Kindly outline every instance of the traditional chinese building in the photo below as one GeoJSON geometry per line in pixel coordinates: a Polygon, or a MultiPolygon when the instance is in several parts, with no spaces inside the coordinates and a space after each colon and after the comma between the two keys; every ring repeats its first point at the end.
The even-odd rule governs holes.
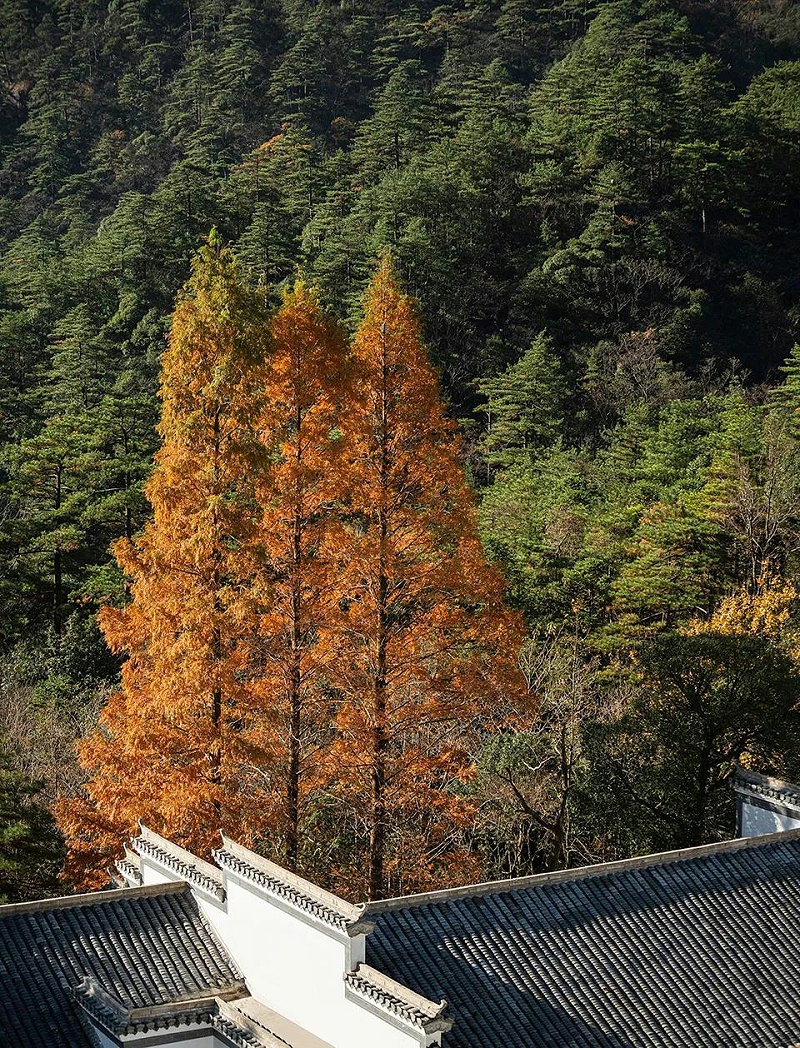
{"type": "Polygon", "coordinates": [[[118,864],[119,890],[0,907],[0,1045],[10,1048],[56,1048],[268,1046],[272,1048],[399,1048],[438,1045],[448,1048],[643,1048],[647,1046],[791,1048],[800,1038],[800,790],[744,771],[735,779],[742,839],[603,865],[353,906],[224,837],[212,863],[206,863],[144,827],[118,864]]]}

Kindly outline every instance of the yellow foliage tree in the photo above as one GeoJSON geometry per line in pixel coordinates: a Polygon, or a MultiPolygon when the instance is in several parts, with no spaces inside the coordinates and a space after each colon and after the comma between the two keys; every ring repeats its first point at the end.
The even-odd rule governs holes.
{"type": "Polygon", "coordinates": [[[338,618],[327,625],[337,649],[329,674],[340,695],[330,785],[351,812],[355,838],[341,876],[350,891],[364,891],[373,899],[388,891],[417,890],[476,874],[475,862],[461,843],[474,812],[457,785],[472,774],[471,750],[478,726],[498,722],[523,701],[524,683],[516,662],[523,632],[520,618],[504,609],[502,577],[485,560],[478,535],[475,506],[459,461],[459,445],[453,423],[446,417],[436,374],[429,363],[412,301],[399,289],[389,261],[382,262],[365,299],[365,315],[352,344],[354,386],[343,418],[349,518],[339,543],[338,618]]]}
{"type": "Polygon", "coordinates": [[[153,519],[138,540],[117,542],[114,553],[130,582],[130,601],[124,609],[106,608],[100,615],[101,626],[111,650],[125,655],[121,687],[103,709],[97,729],[81,742],[78,755],[87,776],[83,797],[61,801],[56,815],[68,845],[68,871],[78,883],[100,884],[103,866],[135,830],[138,818],[199,854],[209,853],[222,826],[245,841],[260,837],[277,819],[273,795],[244,780],[242,770],[267,758],[258,751],[259,719],[244,661],[259,620],[249,580],[256,569],[250,540],[258,526],[252,483],[264,456],[255,431],[262,412],[267,321],[255,296],[247,290],[228,251],[219,247],[214,234],[199,255],[175,312],[161,376],[162,415],[159,430],[163,442],[145,492],[153,508],[153,519]]]}
{"type": "Polygon", "coordinates": [[[732,636],[741,635],[754,635],[766,638],[788,654],[800,665],[800,633],[792,620],[797,607],[798,592],[793,582],[767,571],[758,579],[755,591],[747,584],[736,592],[722,599],[711,615],[706,618],[692,620],[683,631],[688,635],[719,634],[732,636]]]}

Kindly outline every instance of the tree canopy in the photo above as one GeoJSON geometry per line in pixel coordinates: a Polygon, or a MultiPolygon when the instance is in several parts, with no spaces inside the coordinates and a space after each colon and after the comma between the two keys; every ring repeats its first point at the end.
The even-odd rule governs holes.
{"type": "MultiPolygon", "coordinates": [[[[605,755],[649,769],[628,720],[633,682],[644,688],[644,657],[667,637],[688,648],[694,621],[712,621],[736,594],[759,600],[774,577],[791,587],[798,579],[800,33],[794,5],[743,0],[0,0],[0,711],[21,738],[36,738],[35,764],[48,769],[42,795],[51,801],[58,779],[37,721],[45,707],[65,740],[84,734],[87,721],[120,708],[120,667],[131,656],[134,611],[106,612],[108,643],[96,624],[103,605],[135,609],[137,585],[172,587],[192,607],[190,579],[155,569],[152,522],[176,514],[175,548],[217,548],[220,571],[261,573],[251,605],[230,590],[222,596],[219,659],[226,665],[219,730],[243,699],[239,658],[257,659],[253,638],[224,652],[241,615],[284,651],[269,664],[283,711],[257,743],[263,788],[270,795],[270,845],[284,861],[317,863],[305,804],[327,775],[314,742],[337,697],[314,617],[328,600],[317,514],[336,505],[342,527],[370,534],[366,509],[344,513],[343,495],[316,478],[322,459],[290,466],[301,441],[290,414],[302,404],[310,427],[323,426],[330,400],[355,424],[358,373],[333,380],[330,365],[361,324],[375,259],[390,249],[399,284],[415,298],[419,332],[439,381],[452,441],[478,504],[483,549],[506,578],[514,607],[555,667],[566,660],[566,633],[586,688],[561,690],[551,681],[536,700],[551,711],[547,737],[516,724],[539,747],[576,737],[568,703],[551,696],[576,695],[579,742],[567,789],[533,789],[505,736],[528,811],[507,781],[498,790],[494,747],[478,747],[487,767],[460,786],[462,803],[477,813],[459,842],[484,862],[484,873],[613,855],[662,841],[666,824],[646,804],[610,803],[605,786],[605,755]],[[246,330],[252,313],[288,371],[257,384],[243,410],[265,461],[215,493],[187,482],[193,476],[177,444],[160,451],[158,386],[162,358],[175,356],[174,389],[201,396],[186,377],[225,325],[246,330]],[[231,255],[230,315],[171,319],[176,295],[192,279],[192,259],[214,226],[231,255]],[[253,539],[240,549],[229,546],[224,527],[247,518],[253,539]],[[328,687],[323,704],[307,707],[305,684],[328,687]],[[201,489],[218,515],[188,513],[201,489]],[[304,494],[290,509],[291,484],[303,474],[304,494]]],[[[741,754],[776,774],[800,774],[790,743],[752,741],[758,755],[741,754]]],[[[244,395],[223,367],[197,402],[244,395]]],[[[335,847],[364,843],[365,822],[354,815],[335,847]]],[[[332,427],[323,457],[346,456],[341,424],[332,427]]],[[[777,668],[782,640],[774,635],[760,640],[777,668]]],[[[341,796],[313,818],[337,820],[341,796]]],[[[667,687],[649,670],[647,689],[667,687]]]]}

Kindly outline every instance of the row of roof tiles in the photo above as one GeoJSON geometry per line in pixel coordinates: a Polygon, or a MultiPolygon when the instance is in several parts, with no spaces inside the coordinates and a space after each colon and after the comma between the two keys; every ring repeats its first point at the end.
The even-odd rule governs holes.
{"type": "MultiPolygon", "coordinates": [[[[216,896],[224,890],[224,871],[249,880],[260,889],[343,933],[367,932],[367,963],[344,975],[348,991],[426,1030],[442,1030],[446,1048],[556,1048],[686,1048],[690,1046],[783,1048],[798,1041],[800,1006],[793,993],[800,973],[800,831],[512,881],[498,882],[354,906],[224,838],[214,868],[143,827],[134,850],[164,863],[185,880],[216,896]],[[451,1001],[454,1026],[445,1015],[445,1001],[451,1001]]],[[[202,917],[186,884],[0,908],[0,1037],[19,1028],[21,1020],[29,1033],[25,1048],[84,1048],[68,993],[91,971],[104,995],[84,983],[83,1006],[100,1010],[107,1022],[170,1021],[177,1000],[213,1014],[215,1021],[235,1024],[235,1003],[214,1011],[208,999],[246,995],[240,976],[202,917]],[[152,959],[145,971],[134,961],[142,955],[152,959]],[[43,991],[51,1004],[42,1015],[43,991]]],[[[136,866],[135,854],[122,861],[136,866]]]]}

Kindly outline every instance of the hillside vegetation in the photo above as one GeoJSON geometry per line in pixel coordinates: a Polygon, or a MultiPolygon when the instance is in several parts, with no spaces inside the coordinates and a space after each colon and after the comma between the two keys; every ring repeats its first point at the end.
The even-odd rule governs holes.
{"type": "Polygon", "coordinates": [[[426,342],[465,442],[464,463],[479,501],[484,547],[506,573],[509,601],[525,615],[530,636],[521,661],[541,718],[532,730],[501,732],[475,754],[473,849],[488,876],[698,842],[730,831],[731,801],[724,787],[735,760],[798,776],[796,591],[800,537],[800,264],[800,19],[796,5],[782,0],[457,0],[441,3],[394,0],[0,1],[0,896],[45,891],[60,861],[58,838],[43,808],[79,787],[72,742],[90,730],[120,671],[96,624],[97,608],[126,596],[109,544],[141,532],[151,512],[143,491],[157,445],[159,368],[176,294],[189,276],[191,258],[215,225],[269,309],[300,269],[347,330],[355,330],[375,259],[389,246],[400,280],[418,299],[426,342]]]}

